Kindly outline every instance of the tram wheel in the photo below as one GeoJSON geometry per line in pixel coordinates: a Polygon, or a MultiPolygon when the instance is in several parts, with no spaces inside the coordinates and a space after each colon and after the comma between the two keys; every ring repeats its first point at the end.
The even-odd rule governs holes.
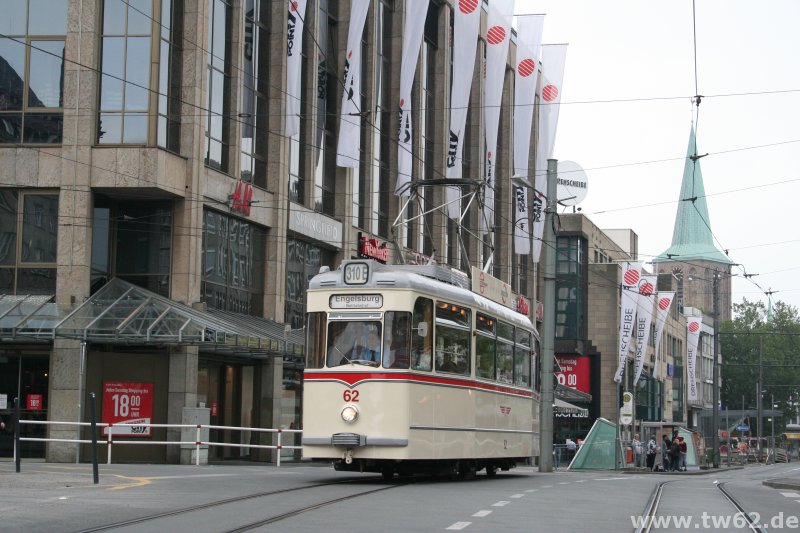
{"type": "Polygon", "coordinates": [[[381,475],[383,479],[387,481],[391,481],[392,480],[394,475],[394,471],[390,469],[385,469],[381,471],[381,475]]]}
{"type": "Polygon", "coordinates": [[[495,477],[497,474],[497,467],[493,465],[490,465],[486,467],[486,473],[487,477],[495,477]]]}

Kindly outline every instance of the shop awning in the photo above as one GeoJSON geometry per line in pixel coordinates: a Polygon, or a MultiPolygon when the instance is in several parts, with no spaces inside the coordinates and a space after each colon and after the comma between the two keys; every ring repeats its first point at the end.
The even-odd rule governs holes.
{"type": "Polygon", "coordinates": [[[558,398],[555,398],[554,405],[554,414],[565,414],[574,415],[578,417],[588,417],[588,409],[583,408],[567,402],[558,398]]]}
{"type": "Polygon", "coordinates": [[[1,341],[32,342],[51,341],[57,337],[77,339],[92,343],[142,345],[197,345],[207,350],[246,355],[270,355],[303,354],[303,338],[300,332],[286,331],[283,325],[268,320],[231,313],[200,311],[117,278],[114,278],[83,303],[70,308],[52,303],[52,296],[4,296],[0,298],[0,337],[1,341]]]}

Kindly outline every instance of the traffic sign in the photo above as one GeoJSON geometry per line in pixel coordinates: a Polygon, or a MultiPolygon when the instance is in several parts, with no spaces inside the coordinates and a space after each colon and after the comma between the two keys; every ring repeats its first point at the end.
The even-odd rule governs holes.
{"type": "Polygon", "coordinates": [[[748,431],[750,430],[750,426],[748,425],[740,425],[735,428],[739,431],[748,431]]]}

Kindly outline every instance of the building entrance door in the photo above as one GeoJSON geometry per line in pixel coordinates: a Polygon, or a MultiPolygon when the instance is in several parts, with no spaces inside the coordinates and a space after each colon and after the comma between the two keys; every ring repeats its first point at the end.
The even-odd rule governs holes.
{"type": "MultiPolygon", "coordinates": [[[[0,419],[5,427],[0,430],[0,457],[9,458],[13,456],[13,426],[14,398],[20,398],[20,419],[25,420],[47,420],[49,356],[45,354],[31,354],[21,350],[0,350],[0,419]]],[[[45,458],[45,442],[21,442],[20,458],[45,458]]],[[[45,425],[21,425],[21,436],[26,437],[45,438],[47,430],[45,425]]]]}
{"type": "MultiPolygon", "coordinates": [[[[211,425],[239,428],[248,428],[253,427],[255,379],[255,365],[235,364],[209,360],[200,361],[198,380],[198,402],[205,404],[211,410],[211,425]]],[[[211,429],[209,441],[235,445],[251,443],[251,438],[255,438],[252,431],[245,429],[211,429]]],[[[210,446],[209,451],[209,460],[240,459],[250,459],[251,448],[232,446],[210,446]]]]}

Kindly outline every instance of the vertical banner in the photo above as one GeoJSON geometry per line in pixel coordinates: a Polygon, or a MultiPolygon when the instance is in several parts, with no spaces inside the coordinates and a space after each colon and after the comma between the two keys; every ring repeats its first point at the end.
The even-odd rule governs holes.
{"type": "Polygon", "coordinates": [[[543,78],[539,116],[539,133],[536,151],[533,218],[533,262],[539,262],[541,250],[541,241],[544,225],[544,208],[546,204],[547,176],[547,160],[552,158],[558,119],[561,98],[567,47],[566,43],[556,45],[546,45],[542,47],[542,60],[543,78]]]}
{"type": "MultiPolygon", "coordinates": [[[[480,0],[456,0],[456,6],[454,10],[453,63],[453,73],[451,91],[451,106],[446,175],[447,179],[460,179],[462,175],[462,164],[463,142],[478,39],[480,16],[480,0]]],[[[460,187],[448,186],[445,193],[449,218],[456,219],[460,218],[460,187]]]]}
{"type": "Polygon", "coordinates": [[[657,282],[657,276],[653,275],[642,275],[640,281],[638,288],[636,324],[636,331],[637,345],[635,355],[635,367],[634,386],[637,384],[642,372],[645,358],[649,341],[651,324],[653,312],[655,286],[657,282]]]}
{"type": "Polygon", "coordinates": [[[354,168],[359,166],[360,160],[361,98],[362,35],[368,10],[370,5],[370,0],[351,0],[351,7],[347,46],[344,68],[344,86],[341,107],[341,115],[337,151],[337,166],[354,168]]]}
{"type": "Polygon", "coordinates": [[[395,191],[396,195],[407,197],[409,193],[408,186],[412,178],[413,146],[411,104],[411,93],[423,35],[429,0],[406,0],[406,5],[400,76],[399,124],[398,143],[398,170],[395,191]]]}
{"type": "Polygon", "coordinates": [[[488,233],[494,225],[496,150],[501,105],[511,30],[511,25],[514,6],[514,0],[492,0],[488,7],[487,32],[486,37],[487,47],[484,71],[484,102],[485,146],[486,150],[484,183],[485,199],[483,216],[481,218],[481,228],[483,233],[488,233]]]}
{"type": "MultiPolygon", "coordinates": [[[[527,178],[533,173],[529,173],[529,157],[532,123],[539,66],[538,62],[540,55],[544,16],[540,15],[518,17],[514,103],[514,155],[514,176],[527,178]]],[[[514,198],[514,242],[515,254],[530,254],[530,235],[528,201],[528,195],[525,188],[516,186],[513,190],[514,198]]]]}
{"type": "Polygon", "coordinates": [[[301,76],[302,54],[304,21],[306,10],[307,0],[288,0],[287,45],[287,92],[285,133],[287,137],[291,137],[299,133],[300,128],[301,86],[301,76]]]}
{"type": "Polygon", "coordinates": [[[687,330],[687,373],[686,377],[687,383],[687,401],[694,401],[698,400],[698,394],[696,376],[696,355],[702,320],[702,317],[688,317],[687,330]]]}
{"type": "Polygon", "coordinates": [[[642,262],[623,262],[621,264],[623,271],[621,289],[620,321],[619,340],[618,365],[614,379],[616,383],[621,383],[632,336],[635,327],[634,318],[635,320],[638,292],[638,287],[641,275],[642,262]]]}
{"type": "Polygon", "coordinates": [[[660,377],[660,344],[661,338],[668,314],[676,292],[658,292],[656,299],[658,310],[657,309],[655,328],[655,360],[653,377],[657,379],[660,377]]]}

